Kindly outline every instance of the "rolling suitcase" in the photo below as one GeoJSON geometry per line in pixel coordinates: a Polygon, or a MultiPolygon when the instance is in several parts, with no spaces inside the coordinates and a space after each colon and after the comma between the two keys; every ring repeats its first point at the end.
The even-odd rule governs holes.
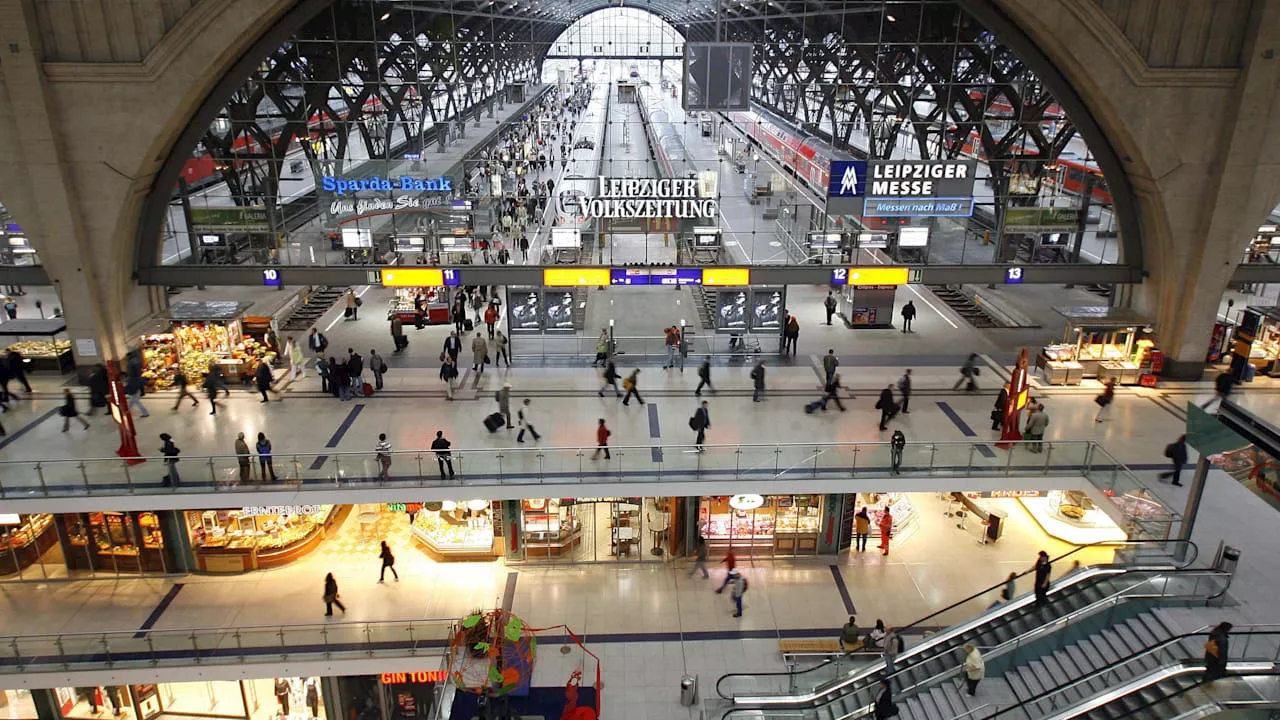
{"type": "Polygon", "coordinates": [[[822,401],[820,400],[806,404],[804,410],[806,414],[810,414],[814,412],[819,409],[822,405],[822,401]]]}
{"type": "Polygon", "coordinates": [[[371,397],[374,393],[374,388],[372,384],[367,382],[363,384],[362,390],[365,397],[371,397]]]}
{"type": "Polygon", "coordinates": [[[474,328],[474,324],[472,320],[468,318],[464,320],[463,326],[466,332],[471,332],[474,328]]]}
{"type": "Polygon", "coordinates": [[[484,419],[484,425],[489,432],[493,433],[505,425],[505,416],[501,413],[492,413],[484,419]]]}

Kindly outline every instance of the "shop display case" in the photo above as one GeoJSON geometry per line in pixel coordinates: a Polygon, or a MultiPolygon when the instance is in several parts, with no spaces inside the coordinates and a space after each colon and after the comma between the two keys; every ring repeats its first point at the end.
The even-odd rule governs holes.
{"type": "Polygon", "coordinates": [[[450,501],[425,503],[423,509],[416,514],[411,530],[414,537],[423,547],[429,556],[438,561],[480,561],[497,559],[502,549],[496,544],[489,503],[475,500],[467,502],[456,502],[450,501]]]}
{"type": "Polygon", "coordinates": [[[151,512],[110,512],[76,513],[60,515],[67,546],[64,553],[68,569],[110,570],[116,572],[164,572],[168,570],[167,551],[164,532],[157,515],[151,512]]]}
{"type": "Polygon", "coordinates": [[[707,541],[710,552],[720,554],[729,550],[779,554],[816,553],[823,524],[823,497],[819,495],[782,495],[757,497],[758,507],[746,509],[732,507],[732,498],[724,496],[702,496],[699,506],[699,531],[707,541]]]}
{"type": "Polygon", "coordinates": [[[52,515],[47,514],[0,515],[0,543],[3,543],[3,551],[0,551],[0,575],[8,575],[15,574],[39,561],[41,556],[58,542],[57,534],[52,515]]]}
{"type": "Polygon", "coordinates": [[[869,512],[869,517],[871,521],[871,535],[877,538],[879,534],[879,525],[884,513],[884,508],[888,507],[893,518],[892,535],[896,536],[912,525],[917,520],[917,512],[906,493],[864,493],[859,495],[859,500],[862,504],[872,508],[869,512]]]}
{"type": "Polygon", "coordinates": [[[1022,497],[1017,499],[1049,536],[1077,546],[1104,541],[1121,541],[1127,539],[1126,533],[1084,492],[1075,490],[1054,490],[1044,497],[1022,497]]]}
{"type": "Polygon", "coordinates": [[[65,336],[66,324],[63,318],[45,319],[20,319],[8,320],[0,325],[0,336],[6,344],[5,352],[12,350],[22,354],[27,372],[50,371],[62,374],[71,372],[75,368],[71,341],[65,336]]]}
{"type": "Polygon", "coordinates": [[[1119,384],[1138,385],[1143,376],[1159,372],[1163,359],[1152,340],[1143,336],[1149,329],[1149,322],[1130,310],[1110,307],[1053,308],[1067,320],[1064,342],[1044,346],[1036,360],[1036,368],[1043,371],[1046,383],[1057,385],[1077,385],[1085,378],[1096,378],[1104,383],[1113,377],[1119,384]]]}
{"type": "Polygon", "coordinates": [[[186,522],[198,569],[205,572],[236,572],[282,566],[308,554],[318,546],[325,536],[328,528],[345,516],[348,506],[317,505],[301,507],[298,515],[260,515],[246,516],[238,510],[187,511],[186,522]]]}
{"type": "Polygon", "coordinates": [[[423,287],[419,288],[398,288],[395,296],[389,303],[387,319],[398,317],[404,325],[417,325],[421,314],[421,324],[427,325],[448,324],[450,320],[450,293],[448,287],[423,287]]]}
{"type": "MultiPolygon", "coordinates": [[[[556,499],[539,499],[522,500],[522,518],[523,538],[526,554],[530,557],[560,556],[570,553],[582,543],[582,525],[577,516],[578,505],[563,505],[556,499]]],[[[614,538],[616,543],[617,535],[615,527],[614,538]]]]}
{"type": "Polygon", "coordinates": [[[192,383],[198,383],[207,373],[212,364],[218,364],[228,382],[250,382],[260,361],[277,364],[278,350],[264,340],[271,318],[241,318],[242,314],[250,305],[233,301],[184,301],[170,306],[169,327],[164,331],[145,334],[141,339],[144,364],[144,376],[153,390],[172,386],[176,366],[180,367],[192,383]],[[244,323],[252,322],[256,332],[250,333],[244,323]]]}

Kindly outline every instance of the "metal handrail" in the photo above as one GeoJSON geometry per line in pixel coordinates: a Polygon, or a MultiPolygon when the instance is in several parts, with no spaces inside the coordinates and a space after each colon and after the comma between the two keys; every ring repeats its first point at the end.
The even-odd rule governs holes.
{"type": "MultiPolygon", "coordinates": [[[[1189,567],[1194,564],[1199,552],[1197,544],[1190,540],[1131,540],[1129,541],[1108,541],[1098,542],[1074,548],[1066,553],[1051,559],[1051,563],[1057,563],[1085,550],[1119,546],[1143,546],[1170,545],[1185,546],[1191,550],[1187,559],[1180,564],[1173,566],[1179,569],[1189,567]]],[[[990,593],[1002,589],[1008,580],[1005,580],[977,592],[940,610],[936,611],[905,626],[895,628],[895,632],[901,634],[909,628],[917,627],[941,615],[990,593]]],[[[717,693],[721,698],[733,701],[735,697],[725,694],[721,686],[727,678],[746,677],[757,677],[761,678],[799,675],[825,668],[824,664],[795,673],[727,673],[718,680],[716,687],[717,693]]],[[[898,657],[899,662],[913,655],[916,648],[912,648],[898,657]]],[[[1034,573],[1034,568],[1018,575],[1016,579],[1020,579],[1034,573]]]]}
{"type": "MultiPolygon", "coordinates": [[[[1083,701],[1074,707],[1051,716],[1048,720],[1069,720],[1107,705],[1114,701],[1176,677],[1196,673],[1203,673],[1204,667],[1202,662],[1184,662],[1160,668],[1106,692],[1083,701]]],[[[1272,677],[1280,674],[1280,669],[1275,662],[1259,662],[1239,661],[1233,664],[1229,662],[1226,668],[1234,673],[1230,677],[1246,677],[1263,676],[1272,677]]],[[[1202,679],[1197,682],[1167,695],[1148,701],[1134,712],[1193,690],[1209,681],[1202,679]]]]}

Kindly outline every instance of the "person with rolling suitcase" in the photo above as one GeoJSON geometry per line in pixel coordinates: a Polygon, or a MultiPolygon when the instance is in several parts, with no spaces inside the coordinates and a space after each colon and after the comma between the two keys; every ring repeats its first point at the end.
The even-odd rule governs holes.
{"type": "Polygon", "coordinates": [[[887,431],[887,422],[895,417],[898,411],[898,406],[894,399],[892,385],[889,385],[881,391],[878,401],[874,407],[881,411],[879,431],[887,431]]]}
{"type": "Polygon", "coordinates": [[[498,403],[498,414],[503,419],[506,429],[513,429],[514,427],[511,421],[510,400],[511,383],[507,382],[495,393],[495,399],[498,403]]]}

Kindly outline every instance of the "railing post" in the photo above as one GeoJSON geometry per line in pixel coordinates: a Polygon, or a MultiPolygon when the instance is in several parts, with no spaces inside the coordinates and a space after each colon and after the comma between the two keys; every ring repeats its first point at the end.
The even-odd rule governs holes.
{"type": "Polygon", "coordinates": [[[335,487],[341,487],[341,478],[342,474],[341,461],[341,456],[334,456],[334,471],[335,487]]]}
{"type": "Polygon", "coordinates": [[[409,639],[410,649],[410,654],[416,656],[416,641],[414,635],[414,627],[411,621],[408,626],[409,639]]]}
{"type": "Polygon", "coordinates": [[[366,643],[367,647],[366,654],[372,656],[374,653],[371,624],[366,623],[364,630],[366,637],[366,643]]]}
{"type": "Polygon", "coordinates": [[[77,466],[81,472],[86,494],[92,494],[89,479],[87,475],[87,470],[84,462],[79,462],[77,466]]]}
{"type": "Polygon", "coordinates": [[[543,466],[544,454],[540,451],[534,456],[536,457],[538,466],[537,473],[540,484],[545,482],[544,473],[544,464],[543,466]]]}
{"type": "Polygon", "coordinates": [[[972,475],[973,463],[974,454],[976,450],[976,444],[970,442],[969,452],[969,456],[967,465],[966,470],[966,475],[967,477],[972,475]]]}
{"type": "MultiPolygon", "coordinates": [[[[48,487],[43,472],[43,463],[37,462],[35,467],[43,493],[47,497],[49,493],[48,487]]],[[[3,485],[0,483],[0,497],[4,497],[3,485]]]]}
{"type": "Polygon", "coordinates": [[[852,451],[853,459],[850,472],[850,477],[855,476],[858,466],[858,457],[860,450],[860,445],[855,444],[852,451]]]}
{"type": "Polygon", "coordinates": [[[189,636],[193,647],[194,657],[196,664],[201,664],[202,662],[199,652],[198,641],[196,634],[194,632],[189,636]]]}
{"type": "MultiPolygon", "coordinates": [[[[57,649],[59,658],[62,660],[61,665],[64,670],[69,670],[69,663],[66,661],[65,656],[66,655],[64,646],[61,636],[55,639],[54,644],[57,649]]],[[[16,640],[14,642],[16,646],[16,640]]]]}
{"type": "Polygon", "coordinates": [[[217,476],[213,458],[209,458],[206,463],[209,470],[211,486],[216,490],[217,486],[217,476]]]}
{"type": "Polygon", "coordinates": [[[149,661],[153,667],[158,665],[159,661],[155,654],[154,642],[150,633],[147,633],[146,638],[148,647],[149,661]]]}
{"type": "Polygon", "coordinates": [[[740,446],[735,447],[735,474],[734,476],[735,480],[740,479],[742,450],[740,446]]]}
{"type": "Polygon", "coordinates": [[[422,466],[422,462],[423,458],[421,453],[417,453],[415,457],[417,464],[417,477],[420,482],[422,478],[425,477],[424,470],[422,466]]]}
{"type": "Polygon", "coordinates": [[[242,663],[246,660],[245,656],[243,652],[242,639],[240,631],[238,629],[232,634],[236,641],[237,650],[240,652],[240,659],[242,663]]]}
{"type": "Polygon", "coordinates": [[[328,626],[321,628],[322,641],[324,646],[324,651],[326,659],[327,658],[331,657],[331,650],[328,643],[328,626]]]}
{"type": "Polygon", "coordinates": [[[1095,445],[1092,441],[1089,441],[1086,447],[1086,451],[1083,463],[1083,468],[1086,478],[1090,473],[1092,464],[1093,452],[1095,445]]]}
{"type": "Polygon", "coordinates": [[[282,661],[288,658],[286,642],[285,632],[282,628],[276,632],[280,640],[280,644],[282,651],[281,657],[282,661]]]}
{"type": "Polygon", "coordinates": [[[129,494],[133,494],[135,491],[132,481],[129,462],[125,460],[120,460],[124,469],[129,494]]]}
{"type": "Polygon", "coordinates": [[[22,660],[17,638],[15,636],[10,642],[16,665],[20,671],[25,669],[22,660]]]}
{"type": "Polygon", "coordinates": [[[1012,469],[1012,458],[1019,444],[1015,443],[1010,446],[1010,447],[1006,453],[1006,457],[1005,476],[1007,477],[1011,475],[1012,469]]]}
{"type": "Polygon", "coordinates": [[[774,468],[775,477],[781,470],[781,456],[782,452],[781,447],[775,446],[775,470],[774,468]]]}
{"type": "Polygon", "coordinates": [[[1049,474],[1049,470],[1051,463],[1051,458],[1053,450],[1053,444],[1048,442],[1045,454],[1045,461],[1042,474],[1047,475],[1049,474]]]}
{"type": "Polygon", "coordinates": [[[816,478],[818,474],[818,464],[820,456],[821,451],[815,447],[812,454],[813,458],[813,464],[811,476],[812,477],[816,478]]]}
{"type": "Polygon", "coordinates": [[[930,456],[929,467],[931,476],[936,470],[936,456],[937,448],[936,443],[930,443],[930,456]]]}

